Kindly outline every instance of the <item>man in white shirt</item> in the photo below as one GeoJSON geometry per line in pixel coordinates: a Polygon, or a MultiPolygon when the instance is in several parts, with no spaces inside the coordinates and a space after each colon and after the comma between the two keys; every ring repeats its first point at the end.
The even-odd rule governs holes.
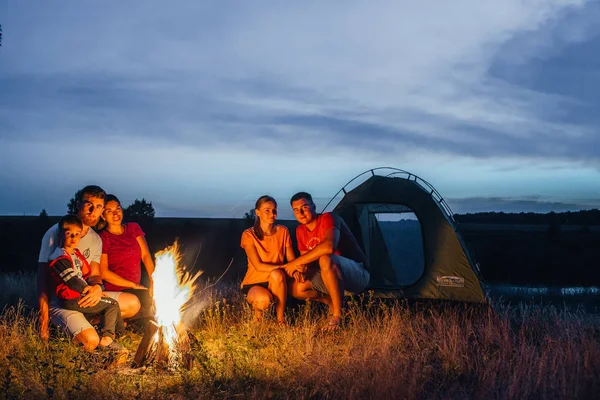
{"type": "MultiPolygon", "coordinates": [[[[45,234],[42,240],[38,263],[38,298],[40,310],[40,336],[46,341],[49,336],[49,320],[67,330],[73,337],[75,341],[81,343],[85,349],[92,350],[96,348],[100,340],[99,335],[82,313],[61,308],[55,296],[48,292],[49,267],[48,266],[49,258],[57,247],[58,241],[58,225],[53,225],[45,234]]],[[[91,228],[98,223],[103,211],[106,192],[98,186],[92,185],[83,188],[77,195],[77,215],[83,224],[83,228],[78,248],[90,265],[91,272],[89,277],[96,276],[95,282],[102,282],[100,276],[100,260],[102,252],[102,241],[98,234],[91,228]]],[[[83,308],[96,305],[100,301],[104,289],[101,284],[94,284],[85,288],[82,297],[78,303],[83,308]]],[[[120,302],[129,300],[121,296],[136,296],[126,293],[122,293],[118,296],[114,296],[120,302]]],[[[122,312],[124,318],[132,316],[122,312]]]]}

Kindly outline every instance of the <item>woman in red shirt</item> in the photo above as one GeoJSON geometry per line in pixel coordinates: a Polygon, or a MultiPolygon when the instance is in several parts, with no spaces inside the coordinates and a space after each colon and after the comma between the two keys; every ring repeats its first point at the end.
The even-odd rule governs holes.
{"type": "Polygon", "coordinates": [[[109,194],[106,198],[103,218],[108,225],[99,233],[102,240],[102,253],[100,265],[102,279],[103,279],[106,291],[128,292],[136,295],[139,300],[138,308],[139,312],[132,319],[153,317],[152,307],[153,285],[152,276],[155,266],[142,230],[138,224],[133,222],[123,223],[123,211],[120,202],[116,196],[109,194]],[[141,267],[140,260],[144,264],[150,280],[148,288],[141,285],[141,267]]]}

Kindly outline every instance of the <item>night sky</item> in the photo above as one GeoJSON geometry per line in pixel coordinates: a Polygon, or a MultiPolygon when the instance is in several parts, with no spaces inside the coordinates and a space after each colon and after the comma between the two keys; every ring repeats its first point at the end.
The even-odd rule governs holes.
{"type": "Polygon", "coordinates": [[[151,200],[158,216],[241,217],[261,194],[271,194],[280,202],[280,217],[290,217],[289,197],[299,190],[312,192],[319,209],[350,179],[369,168],[389,166],[411,171],[435,186],[455,212],[502,211],[565,211],[600,207],[600,2],[531,0],[381,1],[62,1],[0,0],[0,22],[3,30],[0,69],[0,215],[37,215],[44,207],[50,215],[63,215],[74,192],[86,184],[97,184],[120,197],[125,205],[137,198],[151,200]]]}

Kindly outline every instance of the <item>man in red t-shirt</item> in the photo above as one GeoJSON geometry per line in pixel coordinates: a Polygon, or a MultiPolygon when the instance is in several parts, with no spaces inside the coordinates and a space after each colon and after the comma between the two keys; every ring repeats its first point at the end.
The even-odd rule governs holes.
{"type": "Polygon", "coordinates": [[[326,329],[336,329],[342,321],[342,309],[344,290],[353,294],[362,292],[368,284],[370,276],[368,270],[367,259],[345,222],[338,216],[331,213],[317,214],[315,205],[310,194],[300,191],[291,198],[291,205],[296,218],[301,225],[296,230],[296,234],[300,256],[284,266],[286,273],[295,280],[290,284],[290,293],[295,297],[301,299],[311,299],[323,302],[329,306],[331,316],[326,324],[326,329]]]}

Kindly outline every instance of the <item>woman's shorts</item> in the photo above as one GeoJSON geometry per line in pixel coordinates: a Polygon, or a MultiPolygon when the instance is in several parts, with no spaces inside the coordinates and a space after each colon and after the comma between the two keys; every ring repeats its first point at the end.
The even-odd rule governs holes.
{"type": "Polygon", "coordinates": [[[243,285],[241,289],[244,294],[247,295],[250,289],[255,286],[259,286],[268,289],[268,282],[262,282],[258,283],[251,284],[245,285],[243,285]]]}

